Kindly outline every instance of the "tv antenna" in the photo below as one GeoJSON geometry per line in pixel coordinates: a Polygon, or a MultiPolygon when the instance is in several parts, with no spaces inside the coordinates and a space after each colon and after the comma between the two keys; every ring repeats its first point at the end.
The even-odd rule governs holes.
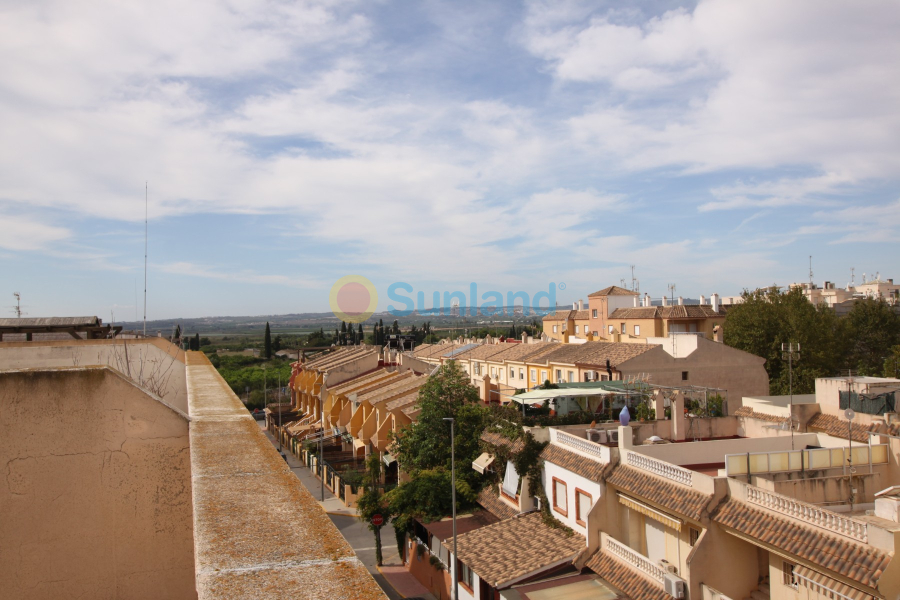
{"type": "Polygon", "coordinates": [[[21,303],[20,305],[21,296],[19,292],[14,292],[13,295],[16,299],[16,304],[12,311],[16,314],[16,318],[20,318],[27,313],[23,313],[21,309],[21,303]]]}
{"type": "Polygon", "coordinates": [[[639,280],[636,279],[634,275],[635,265],[631,265],[631,274],[632,272],[631,281],[632,283],[631,290],[636,293],[639,293],[639,280]]]}
{"type": "Polygon", "coordinates": [[[851,278],[850,287],[855,287],[855,268],[851,266],[851,278]]]}
{"type": "Polygon", "coordinates": [[[814,286],[813,280],[814,276],[812,266],[812,257],[810,254],[809,259],[809,277],[810,289],[813,289],[813,284],[814,286]]]}
{"type": "Polygon", "coordinates": [[[674,293],[676,289],[676,284],[671,282],[668,286],[669,292],[670,290],[672,304],[674,305],[674,293]]]}

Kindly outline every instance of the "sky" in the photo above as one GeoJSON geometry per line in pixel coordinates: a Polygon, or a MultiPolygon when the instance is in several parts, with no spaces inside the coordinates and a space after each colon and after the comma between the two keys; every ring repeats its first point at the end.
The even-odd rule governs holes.
{"type": "Polygon", "coordinates": [[[632,265],[642,293],[691,297],[808,280],[811,255],[815,281],[846,285],[852,277],[900,277],[900,2],[831,2],[792,0],[669,2],[325,0],[137,1],[3,0],[0,14],[0,317],[11,317],[17,291],[27,316],[95,315],[120,321],[143,317],[145,208],[148,219],[147,319],[328,311],[331,286],[344,275],[362,275],[373,282],[384,310],[389,284],[403,282],[430,298],[434,291],[524,291],[530,295],[554,285],[559,303],[574,301],[611,284],[631,286],[632,265]]]}

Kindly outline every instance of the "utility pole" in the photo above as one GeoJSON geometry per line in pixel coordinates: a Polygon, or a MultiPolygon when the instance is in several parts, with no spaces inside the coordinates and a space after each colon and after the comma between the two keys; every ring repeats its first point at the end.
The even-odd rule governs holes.
{"type": "Polygon", "coordinates": [[[147,297],[147,267],[148,263],[147,259],[148,255],[148,184],[145,180],[145,252],[144,295],[143,327],[143,337],[146,337],[146,329],[147,297]]]}
{"type": "Polygon", "coordinates": [[[791,432],[791,447],[793,451],[794,449],[793,405],[792,382],[792,364],[794,359],[799,359],[800,355],[800,343],[782,343],[781,347],[782,351],[782,358],[788,360],[789,366],[789,385],[790,403],[789,408],[790,412],[789,416],[791,432]]]}
{"type": "Polygon", "coordinates": [[[458,574],[457,533],[457,525],[455,463],[455,418],[444,418],[443,420],[450,422],[451,428],[451,475],[452,497],[452,522],[453,544],[453,565],[451,565],[452,571],[452,600],[459,600],[458,591],[458,574]]]}

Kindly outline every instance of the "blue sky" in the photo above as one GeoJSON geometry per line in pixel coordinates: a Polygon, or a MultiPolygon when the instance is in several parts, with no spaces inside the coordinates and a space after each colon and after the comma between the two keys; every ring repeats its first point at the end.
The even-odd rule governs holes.
{"type": "Polygon", "coordinates": [[[469,289],[535,292],[564,281],[559,302],[571,301],[636,273],[642,291],[660,297],[675,282],[678,295],[738,294],[744,288],[806,280],[812,254],[815,279],[847,284],[851,271],[900,278],[900,36],[900,3],[846,2],[702,1],[697,3],[320,1],[73,2],[39,1],[0,4],[0,311],[7,317],[18,291],[30,316],[89,314],[129,321],[141,313],[143,281],[144,183],[149,182],[150,233],[148,319],[327,311],[330,287],[342,275],[361,274],[375,282],[384,309],[388,284],[401,280],[424,292],[469,289]]]}

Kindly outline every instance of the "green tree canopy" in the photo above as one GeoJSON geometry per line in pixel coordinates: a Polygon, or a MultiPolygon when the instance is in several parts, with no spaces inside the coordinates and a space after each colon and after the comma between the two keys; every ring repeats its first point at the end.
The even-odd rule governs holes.
{"type": "Polygon", "coordinates": [[[863,375],[877,376],[882,374],[885,362],[893,347],[900,344],[900,315],[883,299],[867,299],[857,300],[846,318],[850,335],[847,367],[863,375]]]}
{"type": "Polygon", "coordinates": [[[782,355],[782,344],[799,343],[801,348],[800,358],[793,363],[793,393],[814,393],[816,377],[836,375],[842,367],[847,341],[845,323],[826,305],[812,305],[798,287],[787,292],[773,288],[743,293],[743,303],[729,307],[724,328],[724,342],[728,345],[765,358],[770,381],[770,393],[774,395],[788,394],[789,388],[789,375],[788,362],[782,355]]]}
{"type": "Polygon", "coordinates": [[[264,337],[264,354],[266,359],[270,359],[272,355],[272,341],[270,327],[269,322],[266,322],[264,337]]]}

